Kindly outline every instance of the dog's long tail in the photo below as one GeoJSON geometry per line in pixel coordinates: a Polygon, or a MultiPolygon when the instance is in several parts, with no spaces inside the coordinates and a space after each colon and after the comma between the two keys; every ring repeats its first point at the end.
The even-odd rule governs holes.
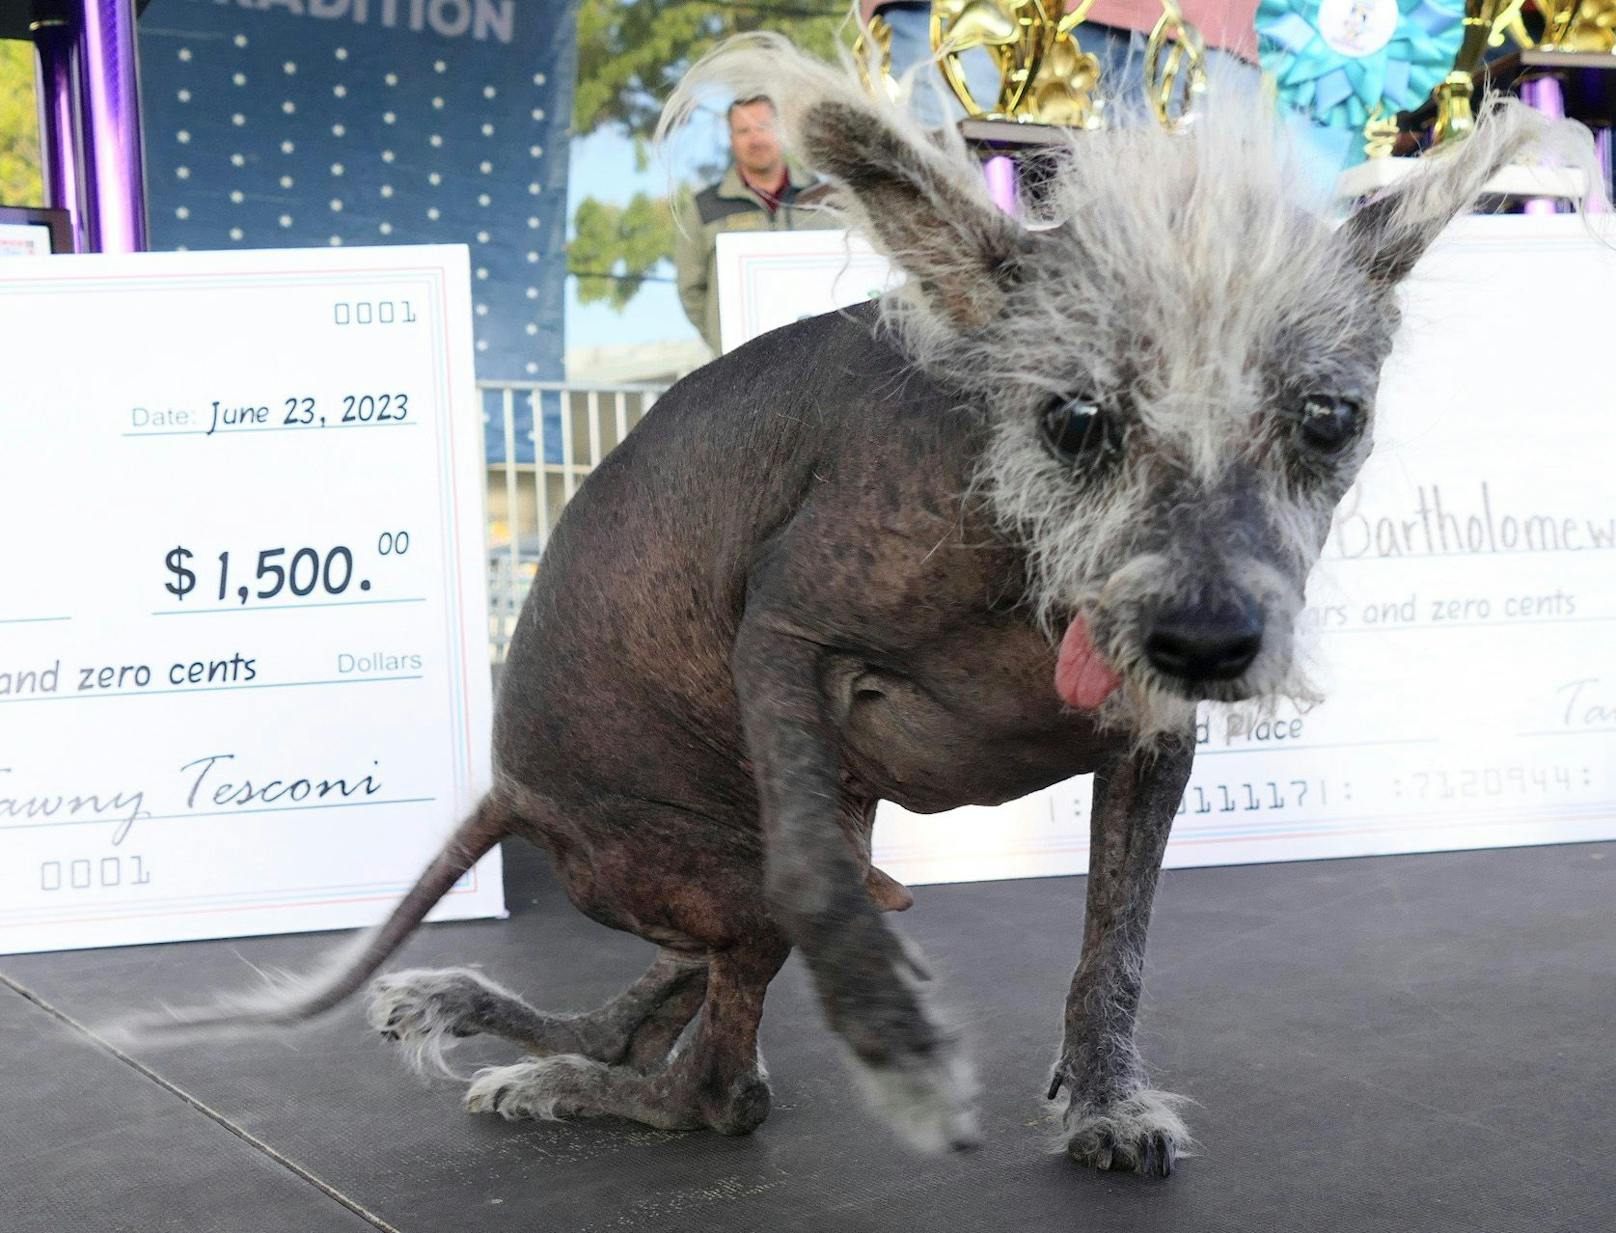
{"type": "Polygon", "coordinates": [[[329,959],[317,972],[302,976],[269,973],[261,988],[223,996],[210,1004],[186,1009],[167,1009],[165,1013],[118,1025],[117,1034],[146,1039],[196,1033],[209,1035],[297,1024],[327,1012],[358,991],[416,928],[459,879],[509,831],[510,814],[505,805],[490,795],[463,821],[384,922],[363,933],[329,959]]]}

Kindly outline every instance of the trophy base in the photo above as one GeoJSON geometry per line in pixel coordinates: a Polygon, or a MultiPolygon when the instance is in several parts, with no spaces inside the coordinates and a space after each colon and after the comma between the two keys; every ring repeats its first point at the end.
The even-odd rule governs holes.
{"type": "MultiPolygon", "coordinates": [[[[1588,178],[1581,170],[1546,166],[1517,165],[1504,168],[1487,183],[1484,189],[1486,195],[1512,202],[1544,198],[1579,202],[1587,198],[1588,178]]],[[[1368,160],[1349,169],[1338,178],[1334,193],[1338,202],[1348,202],[1372,195],[1399,182],[1419,168],[1419,158],[1387,157],[1368,160]]]]}
{"type": "Polygon", "coordinates": [[[993,118],[967,118],[959,122],[958,128],[966,143],[984,157],[1015,154],[1025,151],[1035,151],[1069,142],[1073,134],[1079,131],[1063,126],[993,118]]]}
{"type": "Polygon", "coordinates": [[[1074,130],[1065,126],[992,118],[968,118],[959,122],[958,128],[967,145],[983,162],[990,195],[998,206],[1015,216],[1039,212],[1044,202],[1044,189],[1050,181],[1049,170],[1059,161],[1061,149],[1069,147],[1074,130]]]}

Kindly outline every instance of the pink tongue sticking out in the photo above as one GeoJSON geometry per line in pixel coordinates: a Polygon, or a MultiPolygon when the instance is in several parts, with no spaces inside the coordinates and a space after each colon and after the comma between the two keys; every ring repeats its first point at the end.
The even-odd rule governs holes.
{"type": "Polygon", "coordinates": [[[1120,684],[1121,678],[1100,655],[1091,641],[1085,620],[1079,615],[1070,624],[1060,645],[1054,683],[1058,694],[1068,705],[1081,710],[1097,709],[1120,684]]]}

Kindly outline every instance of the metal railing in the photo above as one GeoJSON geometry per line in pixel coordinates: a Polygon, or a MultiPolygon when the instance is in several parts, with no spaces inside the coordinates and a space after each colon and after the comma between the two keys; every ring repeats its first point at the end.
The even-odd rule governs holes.
{"type": "Polygon", "coordinates": [[[490,634],[491,655],[495,663],[502,662],[517,618],[555,521],[582,481],[643,417],[666,387],[661,385],[586,386],[564,382],[517,382],[483,381],[477,383],[484,411],[491,460],[487,473],[490,634]]]}

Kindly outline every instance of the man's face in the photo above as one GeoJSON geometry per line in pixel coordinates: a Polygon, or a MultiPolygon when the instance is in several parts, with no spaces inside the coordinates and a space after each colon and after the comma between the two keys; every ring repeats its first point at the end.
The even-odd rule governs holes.
{"type": "Polygon", "coordinates": [[[763,100],[736,107],[730,114],[731,147],[735,161],[746,174],[753,176],[776,174],[782,163],[782,153],[777,131],[775,110],[771,103],[763,100]]]}

